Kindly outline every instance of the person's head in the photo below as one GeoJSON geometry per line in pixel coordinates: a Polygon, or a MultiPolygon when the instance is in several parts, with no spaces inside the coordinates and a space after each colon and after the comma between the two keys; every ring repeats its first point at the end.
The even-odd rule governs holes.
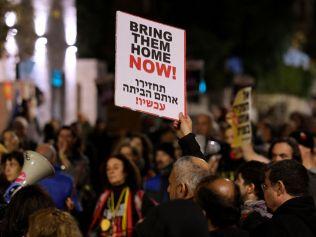
{"type": "Polygon", "coordinates": [[[20,116],[18,117],[16,117],[13,122],[12,125],[13,130],[14,130],[19,138],[23,138],[26,137],[27,134],[28,124],[27,120],[24,117],[20,116]]]}
{"type": "Polygon", "coordinates": [[[53,126],[52,122],[48,122],[50,123],[46,123],[43,129],[44,142],[47,143],[51,143],[53,144],[55,142],[57,134],[57,130],[56,132],[54,125],[53,126]]]}
{"type": "Polygon", "coordinates": [[[118,154],[116,155],[112,155],[106,162],[106,177],[105,183],[108,188],[110,188],[114,186],[119,186],[125,184],[131,188],[131,189],[135,189],[139,188],[139,179],[138,175],[139,175],[135,169],[136,169],[136,167],[132,165],[131,161],[123,155],[122,154],[118,154]]]}
{"type": "Polygon", "coordinates": [[[56,208],[50,208],[42,209],[37,211],[30,216],[29,219],[28,237],[52,237],[50,236],[59,237],[81,237],[82,235],[77,224],[75,220],[68,212],[62,211],[56,208]]]}
{"type": "Polygon", "coordinates": [[[162,143],[156,148],[155,159],[156,165],[158,170],[161,170],[165,168],[171,164],[175,159],[175,149],[172,143],[162,143]]]}
{"type": "Polygon", "coordinates": [[[307,119],[307,117],[303,114],[299,112],[294,112],[290,114],[289,119],[289,125],[290,131],[295,131],[301,129],[306,128],[307,124],[306,125],[307,119]]]}
{"type": "Polygon", "coordinates": [[[227,179],[214,176],[208,176],[203,179],[198,186],[196,191],[195,198],[196,201],[206,213],[206,215],[209,221],[209,226],[210,230],[219,228],[223,228],[231,226],[237,224],[240,218],[240,199],[239,190],[237,186],[232,181],[227,179]]]}
{"type": "Polygon", "coordinates": [[[26,234],[28,227],[28,220],[29,216],[38,210],[51,207],[55,207],[55,206],[52,200],[39,186],[35,185],[31,185],[22,188],[13,196],[7,208],[6,214],[4,219],[5,235],[3,236],[22,236],[26,234]]]}
{"type": "Polygon", "coordinates": [[[241,194],[241,198],[242,198],[244,202],[248,200],[261,200],[264,198],[263,195],[263,191],[261,187],[261,185],[264,181],[264,176],[265,164],[262,163],[257,161],[249,161],[240,166],[236,173],[236,178],[235,182],[239,188],[241,194]]]}
{"type": "Polygon", "coordinates": [[[73,129],[69,126],[63,126],[59,131],[57,137],[57,143],[58,147],[61,143],[66,143],[69,147],[69,148],[75,144],[76,136],[76,135],[73,129]]]}
{"type": "Polygon", "coordinates": [[[275,139],[271,144],[268,152],[268,156],[273,162],[288,159],[293,159],[299,162],[303,161],[302,160],[298,145],[296,141],[292,138],[287,137],[283,138],[275,139]]]}
{"type": "Polygon", "coordinates": [[[195,120],[196,120],[194,124],[195,128],[195,130],[196,134],[205,135],[203,136],[208,136],[211,134],[213,127],[213,120],[210,114],[206,114],[206,113],[204,114],[199,114],[197,115],[195,120]]]}
{"type": "Polygon", "coordinates": [[[313,153],[314,147],[314,139],[313,134],[307,131],[295,131],[290,134],[290,136],[294,139],[295,139],[299,146],[299,148],[302,158],[308,157],[309,156],[313,153]]]}
{"type": "Polygon", "coordinates": [[[120,142],[114,150],[114,154],[122,154],[128,158],[130,160],[134,162],[136,162],[136,160],[140,159],[140,155],[138,151],[135,147],[131,146],[130,142],[129,140],[125,140],[121,142],[120,142]]]}
{"type": "Polygon", "coordinates": [[[136,148],[138,150],[139,154],[145,158],[147,158],[144,156],[148,156],[148,155],[152,150],[152,145],[148,137],[143,134],[139,133],[134,133],[136,134],[132,134],[132,135],[130,138],[130,142],[131,146],[136,148]]]}
{"type": "Polygon", "coordinates": [[[208,163],[202,159],[196,157],[190,156],[186,156],[180,158],[174,163],[172,171],[169,177],[169,182],[168,191],[170,199],[189,199],[193,197],[196,188],[201,179],[209,175],[210,173],[208,163]]]}
{"type": "Polygon", "coordinates": [[[71,128],[77,136],[81,136],[79,137],[83,136],[82,124],[78,121],[71,123],[70,126],[71,128]]]}
{"type": "Polygon", "coordinates": [[[264,193],[264,197],[267,205],[273,212],[285,202],[295,197],[305,196],[308,192],[308,187],[309,179],[307,171],[303,165],[294,160],[283,160],[277,162],[271,163],[266,167],[265,174],[265,180],[262,186],[264,193]]]}
{"type": "Polygon", "coordinates": [[[94,129],[95,129],[96,132],[104,132],[106,130],[107,126],[106,122],[102,119],[101,118],[97,118],[94,129]]]}
{"type": "Polygon", "coordinates": [[[4,166],[4,173],[7,180],[7,181],[12,182],[18,177],[23,167],[24,162],[24,158],[23,153],[18,151],[13,151],[15,152],[8,153],[3,155],[1,161],[4,166]]]}
{"type": "Polygon", "coordinates": [[[52,145],[48,143],[44,143],[44,144],[39,145],[35,151],[42,155],[53,165],[55,165],[57,160],[57,154],[55,149],[52,145]]]}
{"type": "Polygon", "coordinates": [[[10,152],[17,151],[20,147],[20,141],[18,137],[14,131],[12,130],[5,130],[2,134],[4,146],[5,146],[8,152],[10,152]]]}
{"type": "Polygon", "coordinates": [[[162,143],[173,143],[173,142],[177,141],[177,137],[176,136],[173,129],[169,126],[162,128],[159,132],[159,142],[162,143]]]}
{"type": "Polygon", "coordinates": [[[142,173],[146,173],[151,167],[151,165],[153,161],[153,156],[152,158],[153,151],[152,144],[148,137],[145,135],[141,133],[135,133],[130,136],[130,145],[138,150],[138,152],[141,158],[144,162],[144,167],[142,171],[142,173]]]}

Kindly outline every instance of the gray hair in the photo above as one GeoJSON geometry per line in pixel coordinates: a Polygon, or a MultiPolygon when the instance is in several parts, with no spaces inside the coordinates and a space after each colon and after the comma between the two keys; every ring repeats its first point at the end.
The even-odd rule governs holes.
{"type": "Polygon", "coordinates": [[[199,158],[191,156],[185,156],[180,158],[174,163],[173,168],[175,174],[175,178],[177,183],[184,183],[187,185],[189,193],[194,193],[195,190],[197,186],[203,178],[208,176],[210,175],[210,171],[200,166],[194,162],[194,159],[199,159],[199,158]]]}

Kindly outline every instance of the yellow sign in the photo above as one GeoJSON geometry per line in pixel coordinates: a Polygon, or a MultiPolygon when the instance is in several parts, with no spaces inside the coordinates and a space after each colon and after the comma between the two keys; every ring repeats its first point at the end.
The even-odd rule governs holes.
{"type": "Polygon", "coordinates": [[[251,142],[252,134],[251,123],[250,119],[251,109],[251,87],[247,87],[238,91],[233,104],[231,112],[227,115],[227,121],[232,127],[234,135],[233,143],[230,145],[233,147],[239,147],[243,144],[247,144],[251,142]]]}

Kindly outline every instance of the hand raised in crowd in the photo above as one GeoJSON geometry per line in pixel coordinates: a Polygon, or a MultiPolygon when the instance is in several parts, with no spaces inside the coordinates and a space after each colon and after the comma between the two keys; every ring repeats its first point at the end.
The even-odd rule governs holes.
{"type": "Polygon", "coordinates": [[[70,197],[69,196],[66,200],[66,205],[67,209],[69,212],[73,211],[75,207],[74,203],[70,197]]]}
{"type": "Polygon", "coordinates": [[[65,140],[59,140],[57,144],[58,149],[59,153],[66,154],[66,153],[69,148],[69,143],[65,140]]]}
{"type": "Polygon", "coordinates": [[[246,143],[242,145],[241,148],[245,161],[249,161],[254,160],[264,163],[269,163],[270,161],[269,159],[255,152],[254,148],[253,147],[252,143],[246,143]]]}
{"type": "Polygon", "coordinates": [[[69,150],[69,146],[70,146],[68,142],[64,140],[60,140],[62,141],[58,141],[57,145],[58,149],[58,154],[61,162],[65,169],[66,169],[70,168],[71,164],[67,156],[67,151],[69,150]]]}
{"type": "Polygon", "coordinates": [[[180,113],[179,116],[179,121],[174,121],[173,123],[173,127],[176,132],[177,137],[180,138],[181,138],[192,132],[192,121],[190,117],[188,115],[184,116],[183,113],[180,113]]]}

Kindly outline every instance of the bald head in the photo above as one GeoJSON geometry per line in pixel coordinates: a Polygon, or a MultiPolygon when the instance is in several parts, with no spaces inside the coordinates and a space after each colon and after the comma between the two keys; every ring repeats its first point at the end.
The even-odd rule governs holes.
{"type": "Polygon", "coordinates": [[[234,200],[234,198],[236,194],[236,190],[234,182],[231,181],[231,180],[223,178],[218,178],[210,184],[209,183],[208,188],[212,190],[220,196],[225,199],[230,200],[234,200]]]}
{"type": "Polygon", "coordinates": [[[240,215],[240,197],[238,187],[232,181],[227,179],[214,176],[209,176],[204,178],[198,186],[195,196],[195,199],[200,206],[204,209],[209,220],[212,228],[220,228],[229,226],[234,225],[239,221],[240,215]]]}
{"type": "Polygon", "coordinates": [[[36,152],[37,152],[47,158],[49,162],[53,165],[57,162],[56,161],[57,157],[55,148],[51,145],[46,143],[47,144],[42,144],[37,147],[36,152]]]}
{"type": "Polygon", "coordinates": [[[202,159],[196,157],[190,156],[182,157],[175,162],[171,173],[169,179],[169,185],[168,190],[170,199],[177,199],[179,198],[184,199],[188,199],[193,197],[196,188],[198,184],[202,179],[210,174],[209,167],[206,161],[202,159]]]}

